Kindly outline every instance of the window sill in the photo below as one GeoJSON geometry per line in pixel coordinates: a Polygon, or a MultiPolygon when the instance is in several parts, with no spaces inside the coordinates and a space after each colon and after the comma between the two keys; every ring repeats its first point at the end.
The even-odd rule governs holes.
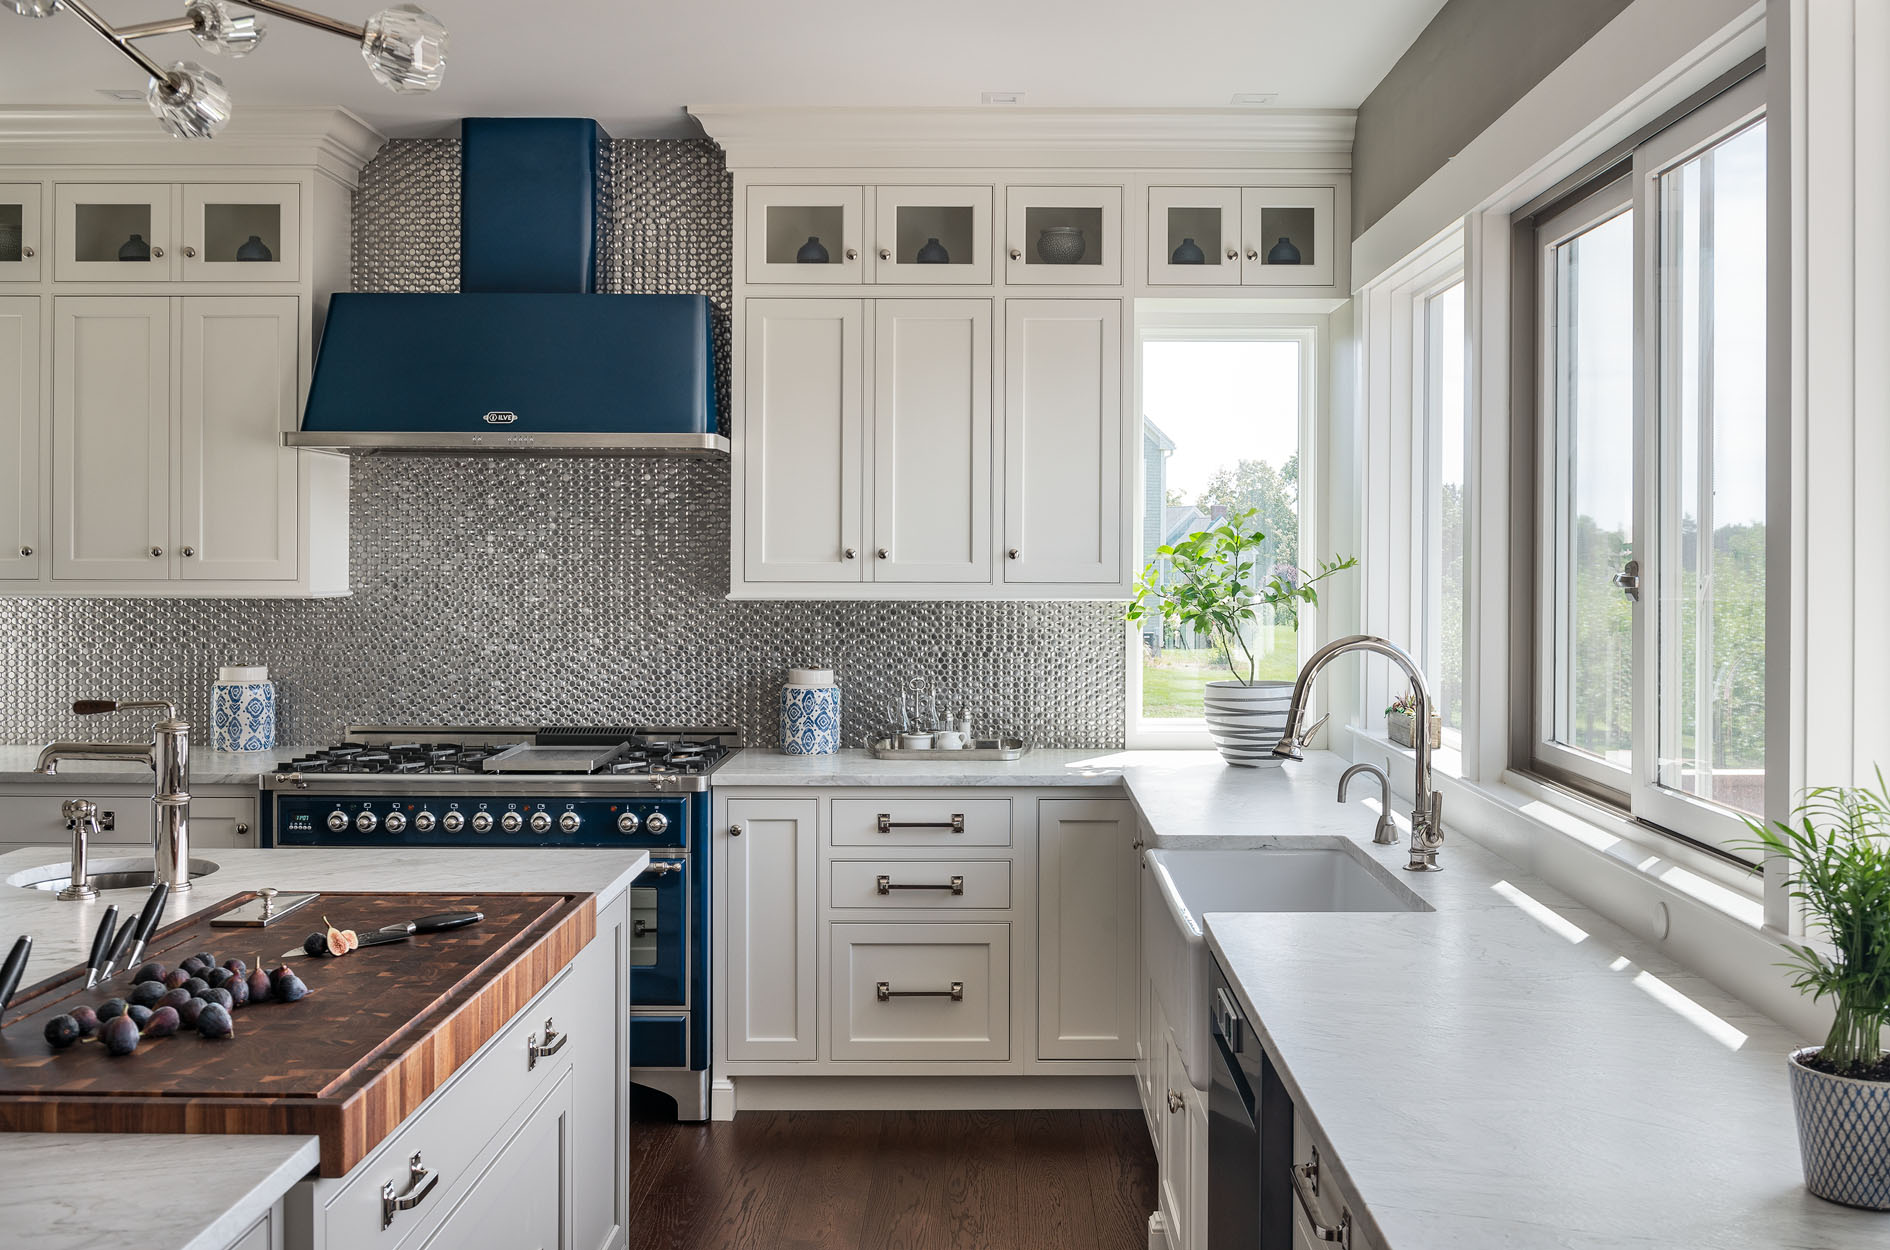
{"type": "MultiPolygon", "coordinates": [[[[1460,823],[1474,839],[1486,812],[1523,825],[1531,835],[1557,835],[1573,840],[1618,867],[1727,916],[1758,932],[1765,929],[1761,878],[1675,839],[1664,837],[1600,805],[1512,771],[1505,771],[1495,784],[1479,784],[1463,779],[1461,753],[1445,748],[1433,752],[1433,771],[1438,788],[1445,796],[1445,827],[1460,823]],[[1462,800],[1458,810],[1477,819],[1453,821],[1452,800],[1462,800]]],[[[1355,759],[1364,753],[1394,758],[1408,766],[1392,773],[1393,784],[1408,794],[1416,752],[1393,743],[1381,733],[1350,726],[1355,759]]]]}

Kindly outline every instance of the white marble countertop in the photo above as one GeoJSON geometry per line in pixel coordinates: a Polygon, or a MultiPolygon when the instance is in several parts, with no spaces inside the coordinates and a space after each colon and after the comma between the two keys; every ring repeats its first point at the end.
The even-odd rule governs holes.
{"type": "Polygon", "coordinates": [[[751,750],[724,768],[719,785],[991,785],[1122,784],[1159,847],[1260,845],[1295,836],[1347,836],[1437,909],[1428,913],[1208,914],[1208,937],[1304,1116],[1330,1145],[1332,1166],[1359,1203],[1353,1214],[1386,1250],[1624,1250],[1629,1247],[1701,1250],[1829,1250],[1890,1244],[1890,1217],[1833,1206],[1804,1191],[1784,1057],[1803,1040],[1594,913],[1462,836],[1448,836],[1438,874],[1404,873],[1405,847],[1371,844],[1377,801],[1362,784],[1348,806],[1334,802],[1343,758],[1324,752],[1281,768],[1227,768],[1213,752],[1033,752],[1017,764],[890,764],[853,752],[825,758],[790,758],[751,750]]]}
{"type": "MultiPolygon", "coordinates": [[[[151,784],[152,770],[142,763],[127,761],[60,761],[57,774],[49,776],[33,771],[44,743],[0,745],[0,784],[55,784],[76,776],[103,783],[151,784]]],[[[258,775],[274,770],[277,764],[308,753],[309,748],[248,752],[222,752],[204,749],[194,742],[189,756],[192,787],[230,785],[256,786],[258,775]]]]}
{"type": "MultiPolygon", "coordinates": [[[[0,1245],[52,1250],[112,1244],[172,1250],[220,1250],[317,1164],[316,1138],[261,1135],[53,1135],[0,1133],[0,1245]]],[[[647,865],[648,852],[631,850],[305,849],[213,849],[198,854],[220,866],[166,906],[166,924],[245,890],[271,885],[284,889],[427,892],[563,890],[594,893],[601,907],[622,893],[647,865]]],[[[45,847],[0,855],[0,942],[26,932],[36,940],[25,982],[34,982],[69,964],[84,963],[102,908],[115,902],[126,915],[142,903],[143,891],[105,891],[96,902],[61,903],[50,893],[6,886],[5,877],[48,861],[45,847]]],[[[149,858],[108,854],[94,859],[96,869],[149,865],[149,858]]],[[[284,920],[285,949],[306,934],[307,926],[284,920]]]]}

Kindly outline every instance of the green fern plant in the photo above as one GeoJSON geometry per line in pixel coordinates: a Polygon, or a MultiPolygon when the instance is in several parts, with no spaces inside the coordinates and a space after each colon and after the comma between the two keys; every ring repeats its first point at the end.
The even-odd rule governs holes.
{"type": "Polygon", "coordinates": [[[1259,508],[1227,514],[1219,524],[1194,532],[1177,543],[1161,545],[1137,582],[1124,617],[1133,623],[1157,614],[1167,625],[1185,626],[1210,641],[1236,679],[1246,686],[1256,683],[1260,657],[1250,648],[1246,633],[1263,606],[1317,605],[1316,584],[1359,563],[1355,557],[1320,563],[1316,570],[1275,567],[1256,577],[1258,555],[1266,536],[1255,523],[1259,508]],[[1169,560],[1171,579],[1163,581],[1161,559],[1169,560]],[[1237,650],[1245,665],[1234,662],[1237,650]]]}
{"type": "Polygon", "coordinates": [[[1879,768],[1875,787],[1825,787],[1809,791],[1791,823],[1779,822],[1770,828],[1748,821],[1756,837],[1751,847],[1787,858],[1791,864],[1788,886],[1792,897],[1803,901],[1812,927],[1830,939],[1832,954],[1797,945],[1786,967],[1797,970],[1792,984],[1818,1001],[1830,996],[1835,1005],[1835,1020],[1818,1057],[1839,1076],[1862,1070],[1880,1061],[1882,1031],[1890,1014],[1890,796],[1879,768]]]}

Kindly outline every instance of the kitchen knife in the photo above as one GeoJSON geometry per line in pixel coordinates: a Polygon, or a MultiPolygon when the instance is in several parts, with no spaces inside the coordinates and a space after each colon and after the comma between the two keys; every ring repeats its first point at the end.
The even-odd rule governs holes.
{"type": "Polygon", "coordinates": [[[94,987],[100,978],[101,972],[116,925],[118,910],[116,905],[109,905],[103,914],[92,943],[88,960],[86,985],[88,989],[94,987]]]}
{"type": "MultiPolygon", "coordinates": [[[[468,926],[484,919],[483,912],[470,911],[432,914],[413,921],[388,925],[360,936],[358,949],[404,941],[417,934],[450,931],[468,926]]],[[[329,956],[311,956],[305,948],[300,947],[282,954],[281,958],[324,958],[329,956]]]]}
{"type": "Polygon", "coordinates": [[[169,883],[161,881],[154,884],[143,908],[138,917],[138,923],[133,935],[133,946],[125,962],[127,968],[136,968],[148,942],[160,923],[162,914],[170,889],[169,883]]]}
{"type": "Polygon", "coordinates": [[[109,949],[109,953],[100,974],[100,981],[109,980],[120,963],[123,956],[129,952],[139,917],[134,915],[124,922],[109,949]]]}
{"type": "Polygon", "coordinates": [[[33,943],[32,937],[23,935],[17,939],[4,964],[0,964],[0,1012],[4,1012],[9,1006],[22,978],[33,943]]]}

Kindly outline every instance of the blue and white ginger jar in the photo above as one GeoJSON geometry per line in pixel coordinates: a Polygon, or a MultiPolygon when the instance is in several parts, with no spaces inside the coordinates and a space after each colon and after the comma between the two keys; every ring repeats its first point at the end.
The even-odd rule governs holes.
{"type": "Polygon", "coordinates": [[[260,751],[273,749],[276,742],[276,692],[266,666],[228,666],[220,668],[218,680],[213,687],[213,748],[218,751],[260,751]]]}
{"type": "Polygon", "coordinates": [[[840,690],[834,684],[831,670],[793,669],[782,692],[781,735],[783,753],[791,755],[825,755],[837,753],[840,747],[840,690]]]}

